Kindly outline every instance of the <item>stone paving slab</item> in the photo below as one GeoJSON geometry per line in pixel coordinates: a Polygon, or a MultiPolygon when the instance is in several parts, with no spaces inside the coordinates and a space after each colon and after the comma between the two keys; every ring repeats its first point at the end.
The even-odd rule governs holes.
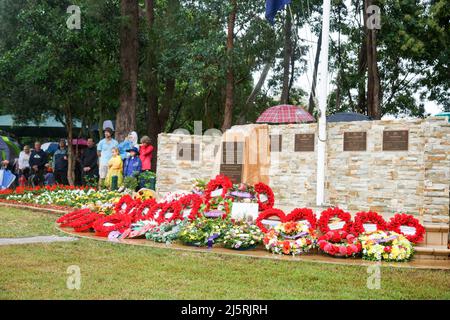
{"type": "Polygon", "coordinates": [[[33,237],[15,238],[0,238],[0,246],[3,245],[10,245],[31,244],[49,243],[60,242],[67,242],[76,241],[79,239],[75,237],[64,237],[52,235],[50,236],[37,236],[33,237]]]}

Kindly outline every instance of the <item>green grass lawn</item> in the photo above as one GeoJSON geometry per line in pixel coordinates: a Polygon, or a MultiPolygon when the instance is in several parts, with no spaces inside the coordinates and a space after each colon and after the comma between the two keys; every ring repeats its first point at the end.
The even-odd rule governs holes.
{"type": "MultiPolygon", "coordinates": [[[[138,246],[131,246],[85,239],[76,242],[26,245],[0,246],[0,299],[450,299],[450,271],[422,270],[382,267],[381,272],[381,288],[373,290],[367,288],[367,267],[324,264],[309,262],[291,262],[179,251],[138,246]],[[81,271],[81,290],[67,289],[67,268],[72,265],[78,265],[81,271]]],[[[55,215],[1,207],[0,212],[0,237],[13,237],[60,234],[54,227],[55,215]]]]}

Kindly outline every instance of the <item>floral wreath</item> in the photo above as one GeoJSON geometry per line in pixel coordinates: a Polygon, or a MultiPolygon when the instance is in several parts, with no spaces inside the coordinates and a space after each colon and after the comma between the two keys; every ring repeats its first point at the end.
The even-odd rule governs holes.
{"type": "Polygon", "coordinates": [[[233,185],[231,181],[227,176],[223,175],[217,175],[215,178],[210,180],[207,185],[205,191],[204,196],[206,201],[209,201],[211,198],[211,193],[216,190],[220,187],[222,187],[222,193],[220,197],[225,198],[227,194],[229,189],[230,189],[234,186],[233,185]]]}
{"type": "Polygon", "coordinates": [[[235,250],[245,250],[254,248],[262,242],[264,235],[257,225],[251,225],[246,222],[236,222],[225,231],[223,241],[224,247],[235,250]]]}
{"type": "Polygon", "coordinates": [[[336,217],[345,222],[345,223],[342,229],[348,232],[351,230],[352,223],[351,222],[351,217],[350,213],[346,212],[341,209],[337,207],[333,208],[329,208],[323,211],[318,221],[318,226],[320,230],[323,234],[325,234],[329,231],[330,231],[328,223],[331,218],[336,217]]]}
{"type": "Polygon", "coordinates": [[[414,216],[406,214],[401,214],[399,213],[390,219],[390,221],[388,225],[388,229],[397,233],[404,235],[409,241],[413,243],[417,243],[423,240],[425,232],[425,229],[414,216]],[[407,226],[416,228],[416,232],[414,235],[410,235],[406,234],[401,231],[401,226],[407,226]]]}
{"type": "Polygon", "coordinates": [[[352,232],[354,235],[358,235],[366,232],[366,231],[363,225],[367,223],[376,224],[377,228],[377,230],[383,230],[381,231],[387,230],[387,224],[383,217],[377,213],[375,212],[370,211],[368,212],[360,212],[356,213],[353,224],[352,225],[352,232]]]}
{"type": "Polygon", "coordinates": [[[120,198],[120,200],[115,204],[114,208],[114,212],[117,213],[122,213],[122,214],[126,213],[135,205],[135,201],[131,196],[127,194],[120,198]]]}
{"type": "Polygon", "coordinates": [[[79,219],[80,218],[90,214],[91,210],[87,208],[83,209],[81,209],[73,211],[64,215],[59,218],[58,218],[56,222],[60,224],[61,227],[65,227],[69,226],[70,223],[79,219]]]}
{"type": "Polygon", "coordinates": [[[263,233],[266,233],[270,230],[266,228],[262,222],[264,219],[275,216],[279,218],[281,223],[286,222],[286,216],[284,212],[282,210],[274,208],[270,208],[260,213],[257,218],[255,222],[255,223],[260,229],[263,233]]]}
{"type": "Polygon", "coordinates": [[[101,218],[94,222],[92,227],[95,231],[96,236],[104,237],[108,236],[110,232],[115,231],[122,232],[130,226],[132,222],[130,216],[123,214],[115,214],[101,218]],[[105,226],[106,223],[112,224],[113,225],[105,226]]]}
{"type": "Polygon", "coordinates": [[[223,210],[217,209],[215,209],[211,210],[211,205],[215,204],[217,203],[212,203],[213,199],[210,199],[204,207],[203,214],[204,217],[211,218],[216,218],[220,217],[224,219],[229,215],[231,210],[230,205],[230,199],[222,199],[218,200],[219,204],[223,201],[223,210]]]}
{"type": "Polygon", "coordinates": [[[302,223],[293,221],[289,221],[278,225],[274,229],[270,229],[266,234],[263,240],[266,249],[273,253],[289,255],[293,255],[293,256],[306,253],[314,248],[316,240],[314,231],[305,223],[302,223]]]}
{"type": "Polygon", "coordinates": [[[362,248],[358,240],[354,235],[343,230],[335,230],[327,232],[324,236],[319,237],[318,242],[319,250],[327,254],[332,256],[343,257],[354,257],[360,253],[362,248]]]}
{"type": "Polygon", "coordinates": [[[182,209],[182,207],[179,201],[171,201],[173,202],[166,203],[162,208],[158,216],[155,220],[156,220],[158,224],[160,224],[164,222],[169,222],[174,221],[180,219],[180,213],[182,209]],[[166,215],[171,214],[169,213],[173,213],[171,215],[167,217],[166,215]]]}
{"type": "MultiPolygon", "coordinates": [[[[187,218],[190,220],[193,220],[202,215],[198,213],[203,201],[201,196],[196,194],[190,194],[183,197],[179,200],[180,203],[182,208],[181,211],[189,209],[192,210],[187,218]]],[[[181,216],[180,219],[185,220],[181,212],[181,216]]]]}
{"type": "Polygon", "coordinates": [[[259,207],[259,211],[262,211],[273,208],[274,204],[274,194],[272,189],[267,185],[261,182],[258,182],[254,187],[259,207]],[[264,202],[261,201],[260,196],[260,195],[264,194],[267,196],[268,200],[264,202]]]}
{"type": "Polygon", "coordinates": [[[362,247],[363,259],[374,261],[392,261],[401,262],[410,260],[415,252],[410,241],[404,235],[391,231],[377,231],[366,234],[362,234],[359,238],[362,247]]]}
{"type": "Polygon", "coordinates": [[[146,239],[161,243],[170,243],[178,239],[182,227],[187,223],[186,219],[185,221],[177,221],[165,222],[148,230],[145,235],[146,239]]]}
{"type": "Polygon", "coordinates": [[[307,208],[295,208],[291,213],[286,216],[286,221],[295,221],[306,220],[310,223],[310,228],[315,229],[316,229],[317,225],[317,219],[315,215],[311,209],[307,208]]]}
{"type": "Polygon", "coordinates": [[[130,213],[132,216],[133,222],[136,222],[140,220],[145,220],[145,218],[149,216],[147,216],[148,212],[150,212],[151,208],[156,204],[156,200],[152,199],[148,199],[140,203],[138,207],[130,213]]]}
{"type": "Polygon", "coordinates": [[[160,202],[158,203],[154,203],[151,207],[147,213],[148,214],[143,215],[143,220],[153,220],[157,222],[161,220],[160,219],[162,211],[166,209],[167,203],[165,202],[160,202]]]}
{"type": "Polygon", "coordinates": [[[101,217],[100,215],[94,212],[93,212],[88,215],[84,216],[80,218],[75,221],[71,222],[69,226],[73,228],[75,232],[86,232],[93,228],[93,224],[101,217]]]}

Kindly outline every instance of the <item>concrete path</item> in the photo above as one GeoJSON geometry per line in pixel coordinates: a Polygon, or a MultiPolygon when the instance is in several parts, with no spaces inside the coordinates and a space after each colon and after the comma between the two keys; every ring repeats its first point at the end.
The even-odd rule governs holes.
{"type": "Polygon", "coordinates": [[[38,236],[34,237],[18,238],[0,238],[0,246],[3,245],[8,245],[29,244],[46,243],[61,242],[65,242],[76,241],[79,239],[75,237],[63,237],[52,235],[50,236],[38,236]]]}

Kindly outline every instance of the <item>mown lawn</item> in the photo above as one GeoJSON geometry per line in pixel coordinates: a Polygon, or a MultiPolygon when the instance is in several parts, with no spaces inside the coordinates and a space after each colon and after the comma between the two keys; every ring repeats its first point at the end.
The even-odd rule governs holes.
{"type": "MultiPolygon", "coordinates": [[[[137,246],[130,246],[85,239],[76,242],[6,246],[0,246],[0,299],[450,299],[450,271],[399,269],[385,267],[381,268],[381,288],[373,290],[367,288],[367,267],[334,265],[309,262],[291,262],[178,251],[137,246]],[[79,266],[81,273],[81,290],[68,289],[66,283],[69,276],[67,268],[73,265],[79,266]]],[[[0,237],[12,237],[60,234],[54,227],[55,215],[12,209],[0,208],[0,237]]]]}

